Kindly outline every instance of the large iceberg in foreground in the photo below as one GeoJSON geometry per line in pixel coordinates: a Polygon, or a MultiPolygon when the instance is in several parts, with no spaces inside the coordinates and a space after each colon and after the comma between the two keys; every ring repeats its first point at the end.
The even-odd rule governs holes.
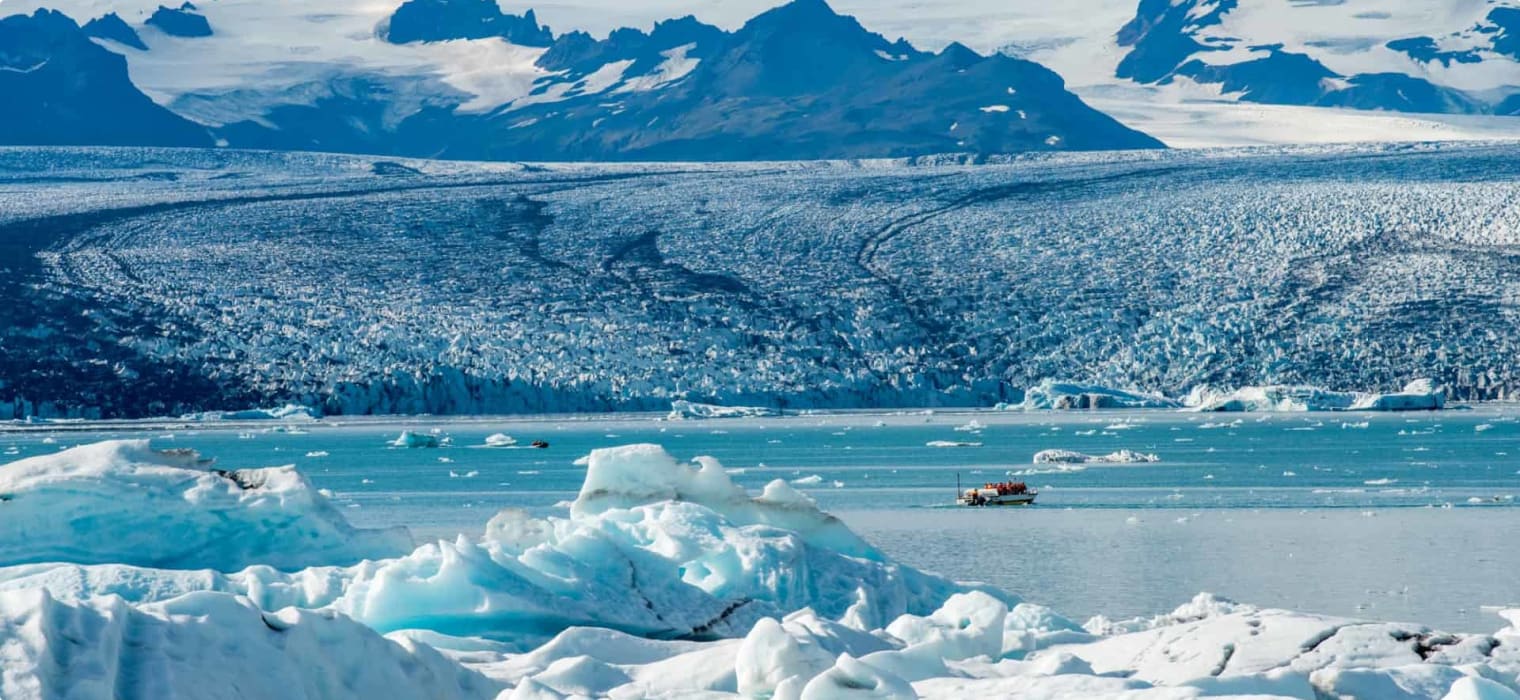
{"type": "Polygon", "coordinates": [[[1180,408],[1182,403],[1160,395],[1128,391],[1096,385],[1044,380],[1036,386],[1026,390],[1024,401],[1015,407],[1025,410],[1129,409],[1157,409],[1180,408]]]}
{"type": "MultiPolygon", "coordinates": [[[[653,638],[696,639],[741,635],[758,620],[808,608],[832,619],[852,619],[865,628],[883,625],[902,614],[929,614],[949,595],[971,589],[896,564],[779,479],[754,498],[734,483],[714,459],[683,465],[657,446],[639,445],[593,452],[588,461],[586,483],[568,518],[533,519],[521,511],[507,510],[490,520],[483,538],[435,542],[391,559],[288,573],[264,566],[233,573],[159,571],[140,567],[39,564],[0,569],[0,591],[44,586],[60,599],[79,600],[110,593],[137,602],[161,601],[192,591],[222,591],[246,596],[270,611],[290,606],[336,610],[383,632],[411,629],[495,639],[521,648],[539,644],[570,626],[599,626],[653,638]]],[[[165,530],[138,525],[137,552],[122,552],[105,534],[79,542],[81,550],[99,546],[99,551],[66,552],[55,561],[92,563],[111,560],[179,568],[218,568],[153,543],[165,530]]],[[[201,527],[218,514],[180,513],[175,507],[158,511],[161,527],[201,527]]],[[[51,550],[0,559],[0,565],[43,561],[51,550]]],[[[87,453],[58,455],[64,462],[87,453]]]]}
{"type": "Polygon", "coordinates": [[[413,550],[414,544],[406,529],[357,530],[292,467],[220,471],[193,450],[154,451],[146,440],[103,442],[0,466],[0,565],[41,562],[110,563],[150,567],[233,571],[260,564],[286,570],[399,556],[413,550]]]}
{"type": "Polygon", "coordinates": [[[1194,388],[1185,402],[1189,410],[1201,412],[1298,412],[1321,411],[1421,411],[1442,410],[1445,405],[1445,394],[1429,380],[1417,380],[1406,385],[1400,392],[1384,393],[1334,391],[1317,387],[1280,385],[1242,388],[1231,392],[1224,392],[1205,387],[1194,388]]]}
{"type": "MultiPolygon", "coordinates": [[[[492,519],[483,538],[428,544],[403,557],[285,573],[263,565],[236,572],[39,562],[0,568],[0,696],[10,700],[66,698],[415,698],[478,700],[545,698],[1035,698],[1141,700],[1242,697],[1314,700],[1520,698],[1520,630],[1512,626],[1493,635],[1448,635],[1414,625],[1372,623],[1254,608],[1203,595],[1166,616],[1117,622],[1095,617],[1083,627],[1014,596],[950,582],[895,564],[780,481],[756,497],[735,486],[712,459],[683,465],[654,445],[598,451],[588,459],[586,482],[568,517],[537,519],[511,510],[492,519]]],[[[196,471],[201,463],[185,453],[159,454],[133,443],[111,443],[54,455],[55,480],[130,490],[128,482],[91,480],[100,456],[125,452],[146,470],[196,471]]],[[[159,502],[161,519],[138,526],[160,537],[201,517],[159,502]]],[[[120,550],[107,548],[79,559],[102,559],[120,550]]],[[[86,537],[79,549],[110,544],[86,537]]]]}

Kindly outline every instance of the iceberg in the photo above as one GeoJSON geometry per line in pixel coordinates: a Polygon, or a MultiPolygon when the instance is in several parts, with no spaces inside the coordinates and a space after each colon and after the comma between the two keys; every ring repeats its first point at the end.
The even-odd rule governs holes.
{"type": "Polygon", "coordinates": [[[1028,411],[1041,410],[1116,409],[1173,409],[1182,407],[1181,403],[1161,395],[1128,391],[1096,385],[1045,380],[1026,391],[1024,401],[1013,407],[1028,411]]]}
{"type": "Polygon", "coordinates": [[[502,448],[516,446],[518,441],[510,436],[501,433],[497,433],[487,437],[484,442],[484,446],[494,448],[502,448]]]}
{"type": "Polygon", "coordinates": [[[365,559],[395,557],[411,551],[415,545],[406,529],[366,530],[355,528],[293,467],[222,471],[192,450],[153,450],[146,439],[98,443],[10,463],[0,469],[0,566],[51,561],[90,564],[128,564],[146,567],[232,571],[259,564],[290,571],[325,564],[352,564],[365,559]]]}
{"type": "Polygon", "coordinates": [[[1445,394],[1430,381],[1422,379],[1411,382],[1397,393],[1344,392],[1309,386],[1278,385],[1240,388],[1232,392],[1223,392],[1207,387],[1197,387],[1191,391],[1185,402],[1189,410],[1199,412],[1308,412],[1331,411],[1431,411],[1445,409],[1445,394]]]}
{"type": "Polygon", "coordinates": [[[258,421],[271,420],[294,421],[307,421],[319,419],[320,415],[317,410],[310,407],[296,404],[288,404],[277,408],[260,408],[231,411],[217,411],[187,414],[181,417],[182,420],[199,421],[258,421]]]}
{"type": "Polygon", "coordinates": [[[698,403],[683,400],[672,401],[670,412],[668,416],[668,420],[690,420],[771,417],[781,416],[780,411],[772,408],[760,407],[724,406],[698,403]]]}
{"type": "MultiPolygon", "coordinates": [[[[390,558],[343,566],[316,567],[310,556],[300,560],[314,568],[291,572],[255,557],[220,558],[156,555],[151,550],[166,528],[189,531],[219,517],[220,512],[201,514],[176,504],[138,504],[133,510],[154,524],[136,524],[135,554],[112,541],[116,532],[102,532],[75,545],[89,556],[52,547],[0,561],[34,564],[0,569],[0,591],[44,586],[61,599],[76,601],[110,593],[138,603],[159,602],[192,592],[214,591],[246,596],[267,611],[293,607],[338,611],[383,633],[414,629],[491,639],[528,649],[573,626],[595,626],[653,638],[741,637],[757,620],[808,608],[834,619],[848,617],[878,627],[903,614],[930,614],[953,593],[980,589],[939,579],[891,561],[784,481],[774,481],[756,496],[735,485],[719,462],[705,457],[692,465],[680,463],[656,445],[636,445],[595,451],[588,458],[585,483],[567,518],[536,519],[519,510],[505,510],[489,521],[484,536],[389,550],[390,558]]],[[[10,537],[19,550],[35,534],[24,528],[10,537]]],[[[211,529],[206,536],[230,537],[225,530],[211,529]]],[[[352,556],[332,556],[333,564],[352,556]]]]}
{"type": "Polygon", "coordinates": [[[1126,449],[1117,451],[1109,454],[1096,456],[1069,450],[1054,449],[1041,451],[1033,457],[1033,464],[1117,464],[1150,463],[1160,462],[1160,458],[1155,454],[1142,453],[1126,449]]]}
{"type": "Polygon", "coordinates": [[[434,435],[409,431],[403,431],[396,439],[388,444],[396,447],[412,449],[425,448],[436,448],[440,446],[440,440],[434,435]]]}

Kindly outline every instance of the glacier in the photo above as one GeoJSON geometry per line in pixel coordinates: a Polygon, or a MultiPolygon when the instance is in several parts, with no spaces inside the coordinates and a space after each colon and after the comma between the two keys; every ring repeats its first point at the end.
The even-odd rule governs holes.
{"type": "MultiPolygon", "coordinates": [[[[1511,626],[1490,634],[1447,635],[1416,625],[1366,622],[1248,606],[1205,594],[1158,618],[1076,622],[1005,592],[947,581],[894,563],[781,481],[752,496],[732,483],[719,463],[706,457],[684,465],[655,444],[596,450],[586,461],[586,482],[566,517],[539,519],[511,510],[492,519],[482,537],[425,544],[409,554],[346,566],[321,565],[285,573],[263,563],[230,573],[184,565],[16,561],[8,548],[0,562],[0,694],[9,699],[150,697],[299,698],[367,697],[489,699],[590,697],[951,698],[1002,696],[1065,698],[1429,698],[1520,698],[1520,628],[1511,626]]],[[[0,475],[52,473],[54,482],[92,482],[103,465],[160,460],[159,472],[185,471],[186,453],[144,455],[130,443],[101,443],[0,467],[0,475]]],[[[148,532],[178,532],[200,516],[160,492],[138,509],[156,517],[148,532]]],[[[146,560],[174,545],[161,536],[141,544],[146,560]]],[[[80,542],[109,553],[105,537],[80,542]]]]}
{"type": "Polygon", "coordinates": [[[1034,156],[981,164],[935,159],[755,165],[533,166],[216,151],[20,149],[0,151],[0,239],[16,246],[11,275],[0,276],[0,418],[142,418],[246,406],[304,405],[325,416],[381,414],[502,414],[669,410],[673,401],[786,410],[1017,405],[1046,378],[1081,387],[1126,387],[1178,398],[1194,387],[1317,386],[1393,394],[1412,377],[1431,377],[1449,401],[1513,399],[1520,382],[1511,358],[1520,345],[1509,321],[1520,284],[1505,256],[1517,229],[1513,146],[1422,145],[1034,156]]]}

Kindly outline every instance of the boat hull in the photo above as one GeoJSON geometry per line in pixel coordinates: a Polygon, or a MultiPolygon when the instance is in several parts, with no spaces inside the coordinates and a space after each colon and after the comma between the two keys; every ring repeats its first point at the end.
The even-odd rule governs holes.
{"type": "Polygon", "coordinates": [[[1014,495],[999,495],[976,499],[963,497],[957,500],[958,505],[969,507],[1012,507],[1033,505],[1038,493],[1027,493],[1014,495]]]}

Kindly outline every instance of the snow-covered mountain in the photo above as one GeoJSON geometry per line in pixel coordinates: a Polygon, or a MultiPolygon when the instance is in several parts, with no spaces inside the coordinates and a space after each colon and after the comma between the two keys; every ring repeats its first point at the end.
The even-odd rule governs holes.
{"type": "MultiPolygon", "coordinates": [[[[1160,143],[1094,110],[1066,90],[1060,76],[1034,63],[996,53],[985,56],[956,43],[932,53],[878,36],[819,0],[800,0],[763,12],[732,32],[686,18],[658,23],[651,32],[623,28],[600,40],[579,31],[557,36],[530,12],[507,14],[492,0],[411,0],[395,5],[326,0],[297,7],[252,0],[151,8],[140,1],[61,0],[56,4],[89,29],[74,29],[70,42],[95,44],[126,59],[134,84],[170,111],[204,126],[223,146],[480,159],[557,160],[737,160],[905,156],[947,152],[991,153],[1157,147],[1160,143]]],[[[0,134],[5,143],[102,143],[63,128],[31,139],[0,134]]],[[[12,17],[12,23],[40,22],[57,14],[12,17]]],[[[104,115],[115,102],[103,96],[92,103],[104,115]]],[[[24,10],[26,0],[4,4],[8,11],[24,10]]],[[[119,75],[114,89],[136,93],[119,75]]]]}
{"type": "Polygon", "coordinates": [[[1126,52],[1117,67],[1117,77],[1151,85],[1183,80],[1217,87],[1223,93],[1243,101],[1273,104],[1326,106],[1416,113],[1513,114],[1520,105],[1520,5],[1510,0],[1449,0],[1423,3],[1250,0],[1141,0],[1134,17],[1118,31],[1117,42],[1126,52]]]}
{"type": "MultiPolygon", "coordinates": [[[[75,144],[80,142],[106,145],[209,146],[212,141],[206,130],[154,103],[130,84],[124,59],[91,41],[74,21],[56,12],[40,11],[32,16],[14,16],[0,19],[0,95],[5,95],[5,106],[0,112],[0,140],[12,144],[75,144]]],[[[117,30],[104,20],[95,24],[97,33],[112,33],[117,30]]],[[[130,40],[127,35],[117,35],[123,40],[130,40]]]]}

